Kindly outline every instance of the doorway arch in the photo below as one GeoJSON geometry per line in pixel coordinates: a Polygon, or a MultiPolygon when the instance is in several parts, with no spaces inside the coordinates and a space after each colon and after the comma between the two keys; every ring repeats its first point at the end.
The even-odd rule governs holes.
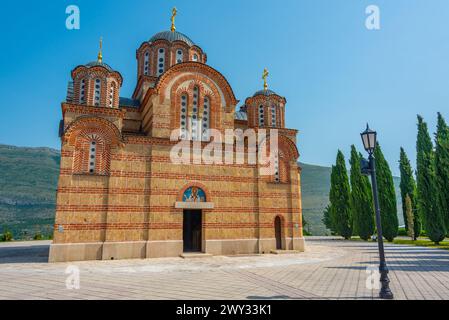
{"type": "Polygon", "coordinates": [[[276,215],[274,223],[276,246],[276,250],[282,250],[282,224],[281,217],[276,215]]]}

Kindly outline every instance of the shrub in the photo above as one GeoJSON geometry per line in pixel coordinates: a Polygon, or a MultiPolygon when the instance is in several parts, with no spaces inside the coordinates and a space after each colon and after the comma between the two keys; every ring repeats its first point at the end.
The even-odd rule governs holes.
{"type": "Polygon", "coordinates": [[[13,240],[13,236],[11,232],[9,231],[5,231],[0,237],[0,241],[4,242],[11,241],[13,240]]]}

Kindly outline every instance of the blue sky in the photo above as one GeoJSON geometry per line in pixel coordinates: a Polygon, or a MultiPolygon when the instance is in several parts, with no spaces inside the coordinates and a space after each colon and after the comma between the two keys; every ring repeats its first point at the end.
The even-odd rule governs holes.
{"type": "Polygon", "coordinates": [[[0,62],[0,94],[1,98],[0,143],[24,146],[44,146],[59,148],[60,143],[56,133],[61,116],[60,103],[64,100],[71,70],[76,66],[96,59],[99,36],[104,38],[104,61],[120,72],[124,78],[121,96],[130,96],[136,83],[136,69],[135,50],[156,32],[169,29],[171,7],[178,7],[177,30],[186,34],[208,53],[208,63],[226,76],[240,101],[262,88],[261,73],[265,66],[270,70],[269,86],[287,99],[287,127],[300,129],[298,144],[303,162],[326,165],[333,164],[338,147],[348,155],[351,143],[361,148],[359,133],[363,130],[367,121],[377,131],[386,156],[396,175],[400,146],[404,146],[413,162],[415,157],[416,113],[422,114],[429,125],[432,134],[435,130],[436,114],[438,110],[449,120],[449,1],[445,0],[289,0],[283,1],[261,0],[234,0],[220,1],[190,0],[72,1],[27,1],[2,3],[0,14],[1,39],[0,62]],[[381,15],[381,30],[371,31],[365,28],[365,8],[371,4],[379,5],[381,15]],[[81,30],[65,29],[65,8],[72,3],[81,9],[81,30]]]}

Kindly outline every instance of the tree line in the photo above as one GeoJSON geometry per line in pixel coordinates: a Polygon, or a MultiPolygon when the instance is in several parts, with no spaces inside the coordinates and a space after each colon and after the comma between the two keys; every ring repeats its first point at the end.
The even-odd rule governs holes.
{"type": "MultiPolygon", "coordinates": [[[[433,142],[429,133],[427,124],[422,117],[418,115],[416,151],[417,151],[417,167],[414,173],[404,148],[400,147],[400,154],[399,167],[401,176],[400,189],[404,220],[407,233],[414,239],[425,233],[429,239],[437,244],[444,239],[449,232],[449,128],[442,115],[438,113],[437,131],[433,142]]],[[[346,239],[356,236],[368,241],[375,232],[375,215],[371,183],[369,178],[361,173],[361,163],[362,155],[353,144],[351,148],[349,177],[344,154],[339,150],[337,154],[336,164],[332,166],[331,177],[331,186],[329,194],[329,204],[325,210],[323,220],[325,225],[333,234],[340,235],[346,239]]],[[[398,234],[398,222],[396,197],[392,172],[382,152],[381,146],[378,142],[374,154],[376,161],[376,170],[383,234],[388,241],[393,241],[398,234]]]]}

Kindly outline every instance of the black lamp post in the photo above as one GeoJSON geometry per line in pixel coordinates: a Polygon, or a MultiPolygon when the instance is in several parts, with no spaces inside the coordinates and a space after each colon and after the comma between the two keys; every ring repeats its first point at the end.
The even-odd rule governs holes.
{"type": "Polygon", "coordinates": [[[389,286],[388,270],[385,257],[383,240],[381,219],[378,195],[378,190],[376,176],[374,151],[376,147],[377,132],[370,129],[368,125],[365,131],[361,133],[362,141],[365,149],[369,155],[368,162],[366,159],[362,159],[361,167],[362,169],[362,173],[366,175],[371,175],[373,194],[376,215],[377,237],[380,261],[379,269],[380,275],[381,288],[379,296],[383,299],[393,299],[393,294],[390,289],[389,286]]]}

